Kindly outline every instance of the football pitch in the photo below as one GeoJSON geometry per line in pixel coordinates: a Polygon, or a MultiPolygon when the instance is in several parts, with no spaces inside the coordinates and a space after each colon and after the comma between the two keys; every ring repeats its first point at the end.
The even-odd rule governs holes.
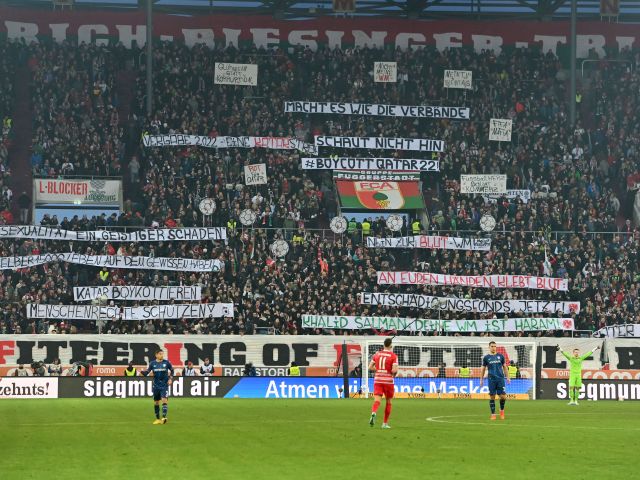
{"type": "Polygon", "coordinates": [[[153,405],[150,399],[91,399],[37,400],[6,400],[0,402],[0,479],[13,479],[246,479],[411,478],[419,476],[444,479],[527,478],[598,479],[637,478],[637,453],[640,448],[640,404],[632,402],[584,402],[573,408],[560,401],[508,401],[506,421],[489,422],[488,402],[473,400],[395,400],[390,430],[379,429],[385,405],[381,407],[376,428],[368,426],[370,400],[300,400],[170,399],[169,424],[153,425],[153,405]]]}

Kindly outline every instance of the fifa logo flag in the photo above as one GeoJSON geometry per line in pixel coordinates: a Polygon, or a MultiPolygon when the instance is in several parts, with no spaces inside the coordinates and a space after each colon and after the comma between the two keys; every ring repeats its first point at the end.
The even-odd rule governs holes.
{"type": "Polygon", "coordinates": [[[337,189],[340,196],[341,204],[343,208],[375,210],[395,210],[418,209],[424,208],[424,203],[418,182],[412,181],[401,182],[389,181],[358,181],[336,180],[337,189]]]}

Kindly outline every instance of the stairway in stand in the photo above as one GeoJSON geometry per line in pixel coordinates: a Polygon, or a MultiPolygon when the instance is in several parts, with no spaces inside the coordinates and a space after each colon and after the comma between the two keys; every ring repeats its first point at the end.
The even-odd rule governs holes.
{"type": "Polygon", "coordinates": [[[30,90],[32,75],[26,63],[17,69],[15,78],[13,116],[13,129],[14,139],[12,147],[9,153],[9,164],[11,171],[10,183],[14,196],[13,214],[15,219],[19,223],[19,210],[17,204],[17,200],[24,191],[31,199],[33,180],[31,165],[31,150],[33,134],[33,116],[30,90]]]}

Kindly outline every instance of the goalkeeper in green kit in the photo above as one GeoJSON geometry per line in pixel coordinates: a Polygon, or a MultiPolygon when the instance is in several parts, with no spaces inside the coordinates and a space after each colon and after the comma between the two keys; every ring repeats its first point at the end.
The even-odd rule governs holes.
{"type": "Polygon", "coordinates": [[[570,401],[567,405],[578,405],[578,398],[580,390],[582,386],[582,362],[589,357],[601,347],[598,346],[591,351],[581,356],[579,349],[573,349],[572,354],[562,351],[559,345],[556,345],[556,349],[561,352],[564,357],[568,360],[570,365],[569,388],[569,393],[570,401]]]}

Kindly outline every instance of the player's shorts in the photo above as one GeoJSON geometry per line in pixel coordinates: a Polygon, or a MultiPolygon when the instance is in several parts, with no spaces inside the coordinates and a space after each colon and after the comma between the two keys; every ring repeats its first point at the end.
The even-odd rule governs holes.
{"type": "Polygon", "coordinates": [[[394,396],[394,385],[390,384],[374,383],[374,395],[383,396],[388,399],[392,399],[394,396]]]}
{"type": "Polygon", "coordinates": [[[500,377],[489,377],[488,381],[489,395],[502,395],[506,394],[505,385],[505,379],[500,377]]]}
{"type": "Polygon", "coordinates": [[[162,399],[163,398],[167,398],[168,396],[169,390],[168,386],[158,387],[153,386],[153,397],[154,401],[158,401],[162,399]]]}
{"type": "Polygon", "coordinates": [[[581,388],[582,386],[582,380],[581,375],[570,375],[569,380],[569,387],[572,388],[572,387],[581,388]]]}

